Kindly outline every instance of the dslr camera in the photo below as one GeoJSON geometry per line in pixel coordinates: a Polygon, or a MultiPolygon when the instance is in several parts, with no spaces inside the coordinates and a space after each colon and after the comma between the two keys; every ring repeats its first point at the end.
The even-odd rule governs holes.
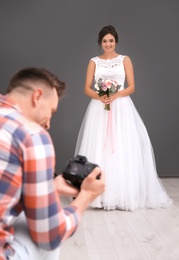
{"type": "MultiPolygon", "coordinates": [[[[90,163],[85,156],[77,155],[74,159],[70,159],[67,163],[65,168],[62,173],[62,176],[71,184],[79,189],[83,180],[91,173],[94,168],[98,166],[97,164],[90,163]]],[[[98,174],[97,179],[100,179],[100,175],[99,176],[98,174]]]]}

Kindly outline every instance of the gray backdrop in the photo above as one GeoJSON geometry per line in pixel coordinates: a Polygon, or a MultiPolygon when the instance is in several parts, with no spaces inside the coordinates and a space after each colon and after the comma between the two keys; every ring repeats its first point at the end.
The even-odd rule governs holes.
{"type": "Polygon", "coordinates": [[[90,99],[83,94],[83,89],[87,65],[90,58],[99,54],[99,49],[96,42],[98,33],[103,26],[111,24],[115,26],[119,34],[119,42],[117,51],[122,54],[129,55],[133,62],[135,72],[136,90],[135,94],[131,96],[148,130],[154,149],[159,176],[179,176],[179,140],[178,136],[179,124],[178,112],[179,108],[178,96],[179,92],[178,73],[179,57],[178,53],[179,39],[178,31],[179,19],[179,0],[66,0],[20,0],[11,1],[7,0],[0,0],[0,85],[1,93],[4,93],[10,76],[20,68],[30,66],[39,66],[51,70],[67,83],[67,95],[60,103],[58,112],[53,119],[50,130],[54,143],[57,156],[57,171],[61,171],[64,167],[66,160],[74,155],[75,144],[82,119],[90,99]]]}

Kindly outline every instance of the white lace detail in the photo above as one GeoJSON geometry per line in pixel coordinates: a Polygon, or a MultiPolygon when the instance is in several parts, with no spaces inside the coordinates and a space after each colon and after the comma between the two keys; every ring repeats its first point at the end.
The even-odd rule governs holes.
{"type": "Polygon", "coordinates": [[[116,80],[121,86],[121,90],[123,89],[125,77],[125,73],[124,69],[123,60],[125,56],[124,55],[120,55],[110,60],[100,59],[102,58],[96,57],[92,58],[91,61],[92,59],[95,63],[96,67],[95,74],[95,78],[94,76],[95,81],[98,81],[99,78],[106,79],[116,80]]]}
{"type": "Polygon", "coordinates": [[[99,69],[101,67],[106,68],[112,68],[116,66],[120,66],[122,63],[123,59],[120,58],[125,56],[119,55],[119,56],[110,60],[107,60],[101,59],[98,57],[92,58],[96,64],[99,69]]]}

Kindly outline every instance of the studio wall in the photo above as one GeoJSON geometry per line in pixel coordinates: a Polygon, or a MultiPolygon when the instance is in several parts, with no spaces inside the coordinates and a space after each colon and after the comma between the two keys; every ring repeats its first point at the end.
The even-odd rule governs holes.
{"type": "Polygon", "coordinates": [[[12,74],[23,67],[34,66],[43,67],[55,73],[62,80],[66,81],[67,89],[65,97],[60,101],[58,111],[52,120],[50,132],[54,143],[57,157],[56,162],[56,171],[60,172],[64,167],[66,160],[73,157],[78,132],[86,109],[90,100],[83,92],[86,70],[89,59],[101,53],[97,44],[97,36],[100,29],[104,26],[110,24],[114,25],[119,35],[118,53],[128,55],[133,62],[135,75],[136,91],[131,97],[147,128],[154,150],[158,174],[162,177],[168,177],[179,176],[179,118],[178,114],[179,108],[178,97],[179,93],[178,80],[178,71],[179,57],[178,53],[179,39],[178,29],[179,19],[178,13],[179,9],[179,0],[113,0],[109,1],[103,0],[70,0],[51,0],[11,1],[0,1],[0,86],[1,94],[5,93],[8,81],[12,74]]]}

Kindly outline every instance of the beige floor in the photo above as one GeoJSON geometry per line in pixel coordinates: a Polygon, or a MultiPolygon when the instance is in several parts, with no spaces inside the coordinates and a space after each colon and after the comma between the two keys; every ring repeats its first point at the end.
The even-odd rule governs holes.
{"type": "MultiPolygon", "coordinates": [[[[153,210],[138,210],[134,212],[117,211],[108,211],[89,209],[84,213],[81,223],[76,233],[69,240],[64,242],[61,247],[61,253],[60,260],[179,260],[179,178],[160,179],[167,190],[169,195],[173,198],[174,203],[170,208],[153,210]]],[[[64,204],[68,202],[63,200],[64,204]]]]}

